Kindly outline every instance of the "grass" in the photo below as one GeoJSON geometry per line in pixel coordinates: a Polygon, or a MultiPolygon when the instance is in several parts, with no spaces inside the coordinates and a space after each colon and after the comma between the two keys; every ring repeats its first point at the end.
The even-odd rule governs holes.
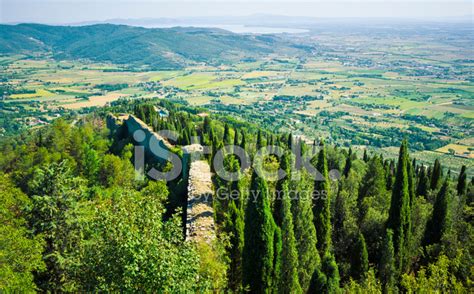
{"type": "Polygon", "coordinates": [[[244,85],[245,83],[239,79],[234,78],[228,79],[224,77],[218,77],[211,73],[193,73],[191,74],[177,77],[170,80],[165,81],[164,84],[174,86],[184,90],[204,90],[220,88],[227,88],[239,85],[244,85]]]}
{"type": "Polygon", "coordinates": [[[455,154],[458,155],[468,155],[469,158],[474,158],[474,152],[472,152],[468,149],[471,147],[474,148],[474,147],[470,146],[463,145],[457,144],[449,144],[445,146],[436,150],[437,152],[446,153],[450,153],[450,150],[454,150],[455,154]]]}
{"type": "Polygon", "coordinates": [[[114,92],[110,92],[105,95],[101,96],[92,96],[87,100],[80,100],[76,102],[70,103],[66,103],[62,104],[62,106],[68,109],[79,109],[84,107],[103,106],[110,102],[117,100],[122,97],[127,97],[128,95],[126,94],[114,92]]]}
{"type": "Polygon", "coordinates": [[[36,88],[35,93],[15,94],[11,95],[10,98],[15,99],[20,99],[39,98],[45,98],[54,96],[55,94],[44,89],[37,89],[36,88]]]}

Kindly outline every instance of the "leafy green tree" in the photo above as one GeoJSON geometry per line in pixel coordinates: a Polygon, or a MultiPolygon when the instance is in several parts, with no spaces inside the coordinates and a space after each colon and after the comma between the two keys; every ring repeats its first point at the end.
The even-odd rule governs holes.
{"type": "Polygon", "coordinates": [[[65,160],[63,162],[50,164],[36,170],[35,176],[33,180],[32,188],[33,194],[32,199],[33,205],[30,222],[35,234],[39,234],[43,235],[46,243],[46,247],[43,256],[46,266],[46,271],[37,275],[37,282],[39,287],[45,291],[63,291],[70,290],[74,283],[67,270],[74,261],[73,254],[77,247],[82,242],[82,234],[79,219],[80,211],[79,206],[79,202],[84,199],[85,181],[79,178],[74,177],[65,160]]]}
{"type": "Polygon", "coordinates": [[[388,197],[384,197],[387,193],[386,186],[386,177],[382,162],[380,157],[374,156],[369,160],[366,172],[360,186],[359,193],[358,201],[361,213],[360,214],[360,219],[363,219],[365,215],[370,207],[360,207],[363,203],[364,198],[373,197],[377,198],[376,203],[380,204],[380,207],[386,207],[388,203],[386,203],[388,197]]]}
{"type": "Polygon", "coordinates": [[[99,172],[100,162],[99,153],[88,145],[89,144],[84,144],[83,151],[83,157],[81,161],[82,165],[82,172],[84,176],[89,182],[90,183],[95,183],[97,178],[98,172],[99,172]]]}
{"type": "Polygon", "coordinates": [[[81,255],[81,262],[77,267],[76,273],[79,284],[79,290],[84,291],[92,288],[97,291],[114,292],[118,291],[129,292],[147,292],[151,291],[166,292],[204,291],[210,287],[211,282],[199,274],[200,258],[192,244],[184,241],[180,218],[177,214],[163,223],[164,204],[168,195],[168,190],[164,182],[151,182],[142,191],[138,192],[129,188],[115,187],[103,192],[101,199],[95,206],[96,216],[88,228],[91,239],[86,242],[81,255]]]}
{"type": "Polygon", "coordinates": [[[11,293],[27,293],[34,292],[37,288],[34,282],[34,272],[40,272],[45,269],[45,265],[42,259],[42,254],[44,243],[41,235],[32,236],[31,232],[28,230],[25,216],[31,208],[31,202],[29,198],[17,188],[14,185],[9,177],[0,173],[0,215],[0,292],[11,293]]]}
{"type": "Polygon", "coordinates": [[[135,178],[135,172],[133,166],[130,161],[121,159],[120,157],[110,154],[106,154],[102,159],[100,168],[99,169],[99,181],[102,185],[107,187],[122,186],[130,186],[135,178]]]}
{"type": "Polygon", "coordinates": [[[411,225],[409,179],[409,162],[407,141],[404,140],[400,148],[396,177],[392,192],[392,196],[387,227],[393,230],[393,241],[395,253],[397,270],[401,273],[405,271],[408,267],[408,263],[410,252],[409,252],[411,225]]]}
{"type": "Polygon", "coordinates": [[[430,264],[426,267],[421,268],[418,272],[416,276],[413,274],[404,274],[400,282],[404,292],[409,293],[470,293],[469,289],[465,288],[461,281],[454,275],[453,270],[461,261],[457,258],[450,260],[446,255],[441,255],[435,263],[430,264]]]}
{"type": "Polygon", "coordinates": [[[254,172],[252,178],[250,189],[250,196],[248,199],[245,215],[244,245],[243,254],[243,281],[244,287],[248,286],[250,290],[261,293],[269,291],[274,287],[273,281],[275,261],[275,253],[274,236],[276,227],[270,209],[268,188],[266,182],[254,172]]]}
{"type": "Polygon", "coordinates": [[[367,278],[362,281],[359,284],[358,282],[351,279],[349,283],[347,283],[344,287],[344,293],[365,294],[377,294],[382,293],[382,287],[380,282],[376,277],[373,269],[370,269],[368,272],[367,278]]]}
{"type": "Polygon", "coordinates": [[[321,149],[318,155],[318,159],[316,167],[322,176],[322,179],[316,179],[314,184],[313,203],[313,208],[314,222],[318,240],[317,247],[319,252],[325,252],[331,247],[331,240],[330,199],[330,187],[326,154],[326,149],[323,142],[321,142],[321,149]]]}

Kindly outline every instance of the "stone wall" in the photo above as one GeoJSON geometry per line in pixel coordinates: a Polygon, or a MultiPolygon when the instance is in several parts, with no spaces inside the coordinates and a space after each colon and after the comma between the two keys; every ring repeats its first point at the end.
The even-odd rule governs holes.
{"type": "MultiPolygon", "coordinates": [[[[182,159],[184,168],[182,176],[188,179],[188,188],[186,218],[186,240],[191,241],[203,241],[208,243],[215,238],[215,230],[213,205],[213,199],[212,174],[208,162],[200,159],[203,149],[202,145],[196,144],[186,146],[182,147],[184,155],[182,159]]],[[[133,115],[122,115],[118,116],[108,115],[107,120],[107,125],[113,133],[122,126],[126,126],[127,135],[139,146],[144,146],[147,156],[154,156],[162,158],[168,158],[167,153],[176,148],[168,141],[156,133],[146,124],[141,120],[133,115]],[[160,150],[156,151],[156,144],[160,144],[160,150]],[[155,152],[151,152],[150,148],[154,148],[155,152]]]]}
{"type": "Polygon", "coordinates": [[[203,160],[192,161],[190,165],[188,186],[187,209],[186,234],[186,240],[195,241],[203,241],[210,243],[215,237],[214,213],[212,204],[213,198],[212,179],[212,175],[208,161],[203,160]]]}

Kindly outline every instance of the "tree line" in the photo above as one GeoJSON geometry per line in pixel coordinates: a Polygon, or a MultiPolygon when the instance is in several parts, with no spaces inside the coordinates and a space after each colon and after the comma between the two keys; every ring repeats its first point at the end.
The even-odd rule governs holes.
{"type": "MultiPolygon", "coordinates": [[[[198,291],[203,292],[219,291],[269,293],[325,293],[468,292],[472,287],[472,248],[473,182],[463,165],[459,177],[454,177],[437,161],[431,166],[424,166],[409,157],[409,141],[402,141],[398,159],[384,158],[380,155],[327,145],[323,140],[307,143],[288,134],[272,133],[250,123],[219,115],[197,115],[201,110],[165,101],[155,102],[121,102],[85,117],[73,126],[67,121],[58,118],[52,125],[27,132],[1,143],[0,167],[2,171],[1,192],[0,289],[15,291],[147,291],[170,292],[198,291]],[[278,146],[284,150],[281,156],[267,153],[259,163],[241,172],[241,159],[230,153],[224,156],[224,169],[240,174],[239,181],[228,181],[214,175],[213,182],[216,193],[235,190],[237,197],[214,197],[214,217],[216,222],[217,240],[207,247],[185,241],[182,222],[186,200],[186,179],[179,178],[170,183],[136,178],[133,166],[133,141],[120,129],[111,134],[105,125],[105,116],[110,111],[117,113],[134,113],[156,130],[171,129],[181,134],[173,145],[187,145],[198,135],[201,144],[211,146],[212,153],[205,156],[210,163],[219,149],[226,145],[240,146],[252,155],[266,145],[278,146]],[[289,151],[297,149],[314,154],[309,160],[322,175],[316,181],[301,165],[302,158],[289,151]],[[272,181],[259,176],[260,172],[279,170],[299,175],[272,181]],[[160,117],[155,107],[167,109],[168,116],[160,117]],[[332,169],[341,171],[338,180],[331,176],[332,169]]],[[[165,164],[158,167],[163,170],[171,167],[165,164]]]]}

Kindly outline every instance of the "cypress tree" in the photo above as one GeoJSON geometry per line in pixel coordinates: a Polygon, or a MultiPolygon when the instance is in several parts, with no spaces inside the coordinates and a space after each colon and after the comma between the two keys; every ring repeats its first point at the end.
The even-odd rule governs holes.
{"type": "Polygon", "coordinates": [[[203,127],[203,133],[208,134],[210,130],[211,126],[211,121],[209,117],[207,115],[205,118],[204,116],[203,127]]]}
{"type": "Polygon", "coordinates": [[[308,293],[339,293],[340,291],[339,285],[340,279],[338,267],[333,254],[326,252],[326,253],[322,261],[321,269],[317,268],[315,271],[311,280],[311,284],[308,293]]]}
{"type": "Polygon", "coordinates": [[[224,127],[224,129],[223,142],[225,146],[228,145],[232,144],[231,143],[230,129],[228,124],[226,123],[224,127]]]}
{"type": "Polygon", "coordinates": [[[246,138],[245,133],[242,129],[241,135],[242,139],[240,145],[240,147],[244,149],[245,151],[246,145],[246,138]]]}
{"type": "Polygon", "coordinates": [[[281,284],[282,267],[287,265],[282,264],[282,235],[281,229],[274,222],[274,237],[273,241],[274,249],[273,248],[274,254],[273,263],[272,278],[270,292],[276,293],[279,292],[279,288],[281,284]]]}
{"type": "Polygon", "coordinates": [[[229,232],[230,240],[229,256],[230,262],[228,270],[228,284],[230,289],[236,292],[241,290],[242,276],[242,255],[244,244],[244,218],[242,209],[239,209],[235,201],[231,201],[228,208],[228,212],[226,224],[227,231],[229,232]]]}
{"type": "Polygon", "coordinates": [[[364,149],[363,157],[363,161],[366,162],[370,161],[369,160],[368,154],[367,153],[367,149],[364,149]]]}
{"type": "Polygon", "coordinates": [[[415,162],[414,160],[412,164],[408,159],[407,163],[408,179],[408,180],[410,200],[410,207],[413,208],[412,206],[414,205],[415,189],[415,184],[416,178],[415,180],[415,175],[414,170],[415,162]]]}
{"type": "MultiPolygon", "coordinates": [[[[308,195],[300,193],[297,199],[293,200],[291,206],[292,210],[297,251],[298,251],[298,272],[299,282],[303,292],[307,293],[312,276],[315,268],[320,266],[320,257],[316,246],[317,242],[315,226],[314,227],[311,197],[302,197],[308,195]]],[[[306,185],[305,181],[298,182],[300,187],[298,189],[306,192],[310,185],[306,185]]]]}
{"type": "Polygon", "coordinates": [[[325,252],[330,248],[331,242],[331,232],[330,209],[330,186],[328,172],[328,167],[324,142],[321,142],[321,149],[318,155],[318,160],[316,166],[317,170],[322,174],[322,180],[316,179],[314,186],[313,201],[313,208],[314,222],[318,240],[317,247],[319,252],[325,252]]]}
{"type": "Polygon", "coordinates": [[[287,143],[288,148],[291,150],[293,146],[293,138],[291,132],[288,136],[287,143]]]}
{"type": "Polygon", "coordinates": [[[427,175],[426,169],[423,165],[420,167],[418,185],[416,190],[416,194],[419,196],[425,197],[427,196],[429,181],[429,179],[427,175]]]}
{"type": "Polygon", "coordinates": [[[438,187],[442,174],[442,169],[440,163],[438,159],[435,160],[435,161],[431,175],[430,184],[430,189],[432,190],[436,190],[438,187]]]}
{"type": "Polygon", "coordinates": [[[274,243],[276,226],[273,219],[270,209],[268,188],[266,182],[254,172],[252,176],[250,196],[248,199],[245,216],[244,240],[243,257],[243,283],[244,287],[248,286],[251,292],[263,293],[271,290],[273,286],[273,282],[275,261],[275,247],[274,243]]]}
{"type": "Polygon", "coordinates": [[[235,129],[234,140],[233,145],[235,146],[239,146],[239,132],[236,130],[235,129]]]}
{"type": "Polygon", "coordinates": [[[391,204],[389,212],[389,217],[387,223],[387,227],[393,231],[393,236],[397,270],[402,273],[407,269],[409,257],[409,250],[411,226],[410,203],[409,170],[409,162],[407,142],[405,139],[401,145],[400,150],[396,176],[392,192],[391,204]]]}
{"type": "Polygon", "coordinates": [[[276,196],[274,200],[273,207],[273,216],[276,224],[281,228],[282,222],[282,216],[281,212],[282,208],[282,201],[284,194],[284,185],[288,186],[289,179],[290,175],[290,157],[289,153],[285,153],[280,160],[280,169],[286,173],[286,177],[277,181],[275,191],[276,189],[276,196]]]}
{"type": "Polygon", "coordinates": [[[383,285],[384,293],[392,293],[393,289],[395,285],[395,275],[396,271],[395,264],[395,255],[393,241],[393,230],[387,229],[385,238],[384,238],[382,250],[382,254],[379,265],[379,273],[382,284],[383,285]]]}
{"type": "Polygon", "coordinates": [[[260,128],[258,131],[257,138],[256,147],[257,151],[263,147],[262,136],[260,128]]]}
{"type": "Polygon", "coordinates": [[[357,280],[362,281],[366,279],[369,268],[368,261],[368,254],[365,239],[362,233],[359,232],[357,240],[352,256],[351,267],[352,277],[357,280]]]}
{"type": "Polygon", "coordinates": [[[461,171],[459,177],[458,176],[457,191],[458,195],[464,195],[466,194],[467,182],[467,178],[466,167],[464,164],[461,169],[461,171]]]}
{"type": "Polygon", "coordinates": [[[438,193],[433,207],[433,211],[432,216],[428,222],[426,228],[424,240],[424,246],[439,243],[444,233],[447,229],[449,220],[448,216],[450,199],[449,182],[449,178],[446,178],[445,182],[438,193]]]}
{"type": "Polygon", "coordinates": [[[347,157],[346,158],[345,166],[343,171],[343,175],[346,177],[347,177],[351,168],[352,164],[352,150],[353,149],[349,148],[349,152],[347,157]]]}
{"type": "MultiPolygon", "coordinates": [[[[279,213],[279,218],[281,222],[282,245],[281,262],[282,266],[281,271],[280,288],[279,293],[302,293],[302,290],[300,286],[298,275],[298,254],[294,232],[293,217],[291,211],[291,202],[289,197],[288,184],[288,180],[285,180],[281,185],[281,197],[279,213]]],[[[287,154],[284,155],[285,159],[281,161],[286,161],[288,170],[289,166],[289,159],[287,154]]]]}

